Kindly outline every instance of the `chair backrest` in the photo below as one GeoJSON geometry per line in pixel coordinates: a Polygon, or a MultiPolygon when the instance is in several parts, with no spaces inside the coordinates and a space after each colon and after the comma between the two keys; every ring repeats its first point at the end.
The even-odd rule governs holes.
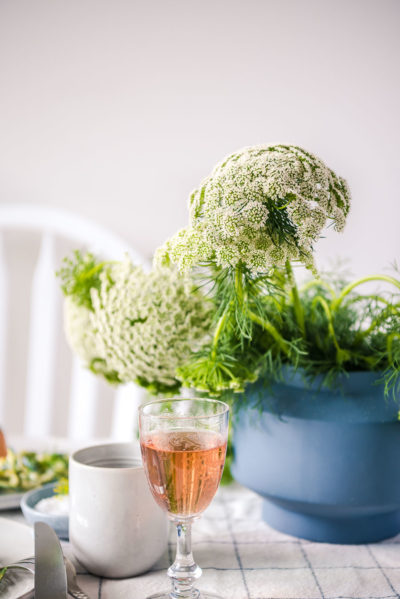
{"type": "MultiPolygon", "coordinates": [[[[122,259],[127,252],[135,263],[147,267],[147,261],[122,240],[103,227],[70,212],[37,205],[3,204],[0,208],[0,423],[7,431],[6,402],[13,402],[8,388],[10,382],[7,375],[20,376],[21,370],[25,368],[26,391],[23,400],[18,402],[24,406],[22,430],[12,431],[31,437],[42,437],[54,434],[52,424],[57,407],[55,399],[60,393],[56,382],[67,379],[64,372],[66,365],[57,363],[57,342],[63,339],[62,310],[62,296],[54,273],[60,266],[56,259],[57,239],[67,240],[70,246],[89,250],[107,259],[122,259]],[[9,326],[9,312],[13,303],[9,283],[10,275],[7,265],[7,255],[1,235],[23,235],[27,232],[38,236],[40,243],[38,258],[34,267],[30,294],[29,325],[26,337],[26,364],[11,365],[7,362],[9,345],[13,332],[9,326]]],[[[100,384],[99,379],[81,366],[75,356],[69,366],[69,396],[65,434],[72,440],[92,440],[99,436],[104,437],[104,421],[99,435],[96,416],[100,384]]],[[[136,416],[137,406],[143,396],[143,391],[134,384],[118,387],[114,392],[112,416],[106,415],[108,423],[106,436],[116,440],[127,440],[132,438],[136,416]]]]}

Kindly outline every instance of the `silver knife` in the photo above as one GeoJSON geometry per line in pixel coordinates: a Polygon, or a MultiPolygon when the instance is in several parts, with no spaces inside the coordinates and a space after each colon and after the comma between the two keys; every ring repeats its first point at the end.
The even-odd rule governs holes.
{"type": "Polygon", "coordinates": [[[48,525],[42,522],[35,522],[35,599],[67,599],[67,579],[63,556],[59,540],[53,529],[48,525]]]}

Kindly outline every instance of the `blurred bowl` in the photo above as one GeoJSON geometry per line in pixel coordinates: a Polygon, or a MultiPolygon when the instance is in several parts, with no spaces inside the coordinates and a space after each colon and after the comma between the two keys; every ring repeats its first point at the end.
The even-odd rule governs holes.
{"type": "Polygon", "coordinates": [[[24,494],[21,500],[21,508],[26,520],[31,524],[38,522],[42,522],[46,523],[52,527],[60,539],[67,540],[69,539],[69,519],[68,515],[60,515],[44,513],[36,509],[36,505],[40,500],[54,496],[54,489],[57,483],[49,483],[37,489],[34,489],[24,494]]]}

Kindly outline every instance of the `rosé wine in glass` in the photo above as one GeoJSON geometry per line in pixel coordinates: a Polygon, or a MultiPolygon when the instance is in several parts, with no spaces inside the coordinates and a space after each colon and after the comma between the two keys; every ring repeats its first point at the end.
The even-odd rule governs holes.
{"type": "Polygon", "coordinates": [[[177,551],[175,561],[167,571],[173,585],[171,591],[153,595],[147,599],[219,599],[215,595],[201,592],[192,585],[201,574],[201,569],[194,561],[191,548],[191,524],[207,507],[216,493],[222,475],[225,459],[228,435],[229,405],[217,400],[205,399],[170,399],[152,401],[139,407],[140,442],[145,471],[152,494],[158,504],[167,512],[170,519],[175,523],[177,531],[177,551]]]}
{"type": "Polygon", "coordinates": [[[214,496],[217,489],[222,475],[225,459],[227,443],[221,434],[212,431],[190,430],[157,432],[142,439],[141,444],[143,460],[151,491],[158,504],[177,519],[197,516],[208,506],[214,496]]]}

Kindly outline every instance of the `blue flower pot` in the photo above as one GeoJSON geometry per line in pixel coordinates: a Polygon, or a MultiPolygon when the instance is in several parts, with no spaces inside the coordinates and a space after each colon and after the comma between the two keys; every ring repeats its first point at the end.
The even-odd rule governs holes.
{"type": "Polygon", "coordinates": [[[250,386],[246,394],[251,406],[241,410],[234,421],[234,460],[232,471],[236,480],[263,496],[263,518],[269,525],[285,533],[315,541],[346,544],[375,542],[395,535],[400,532],[400,423],[398,419],[399,407],[394,400],[384,398],[383,385],[376,384],[377,374],[356,372],[340,379],[338,387],[333,390],[322,387],[320,379],[308,387],[299,374],[289,374],[285,383],[276,384],[269,391],[261,382],[250,386]],[[261,410],[252,406],[261,401],[261,410]]]}

